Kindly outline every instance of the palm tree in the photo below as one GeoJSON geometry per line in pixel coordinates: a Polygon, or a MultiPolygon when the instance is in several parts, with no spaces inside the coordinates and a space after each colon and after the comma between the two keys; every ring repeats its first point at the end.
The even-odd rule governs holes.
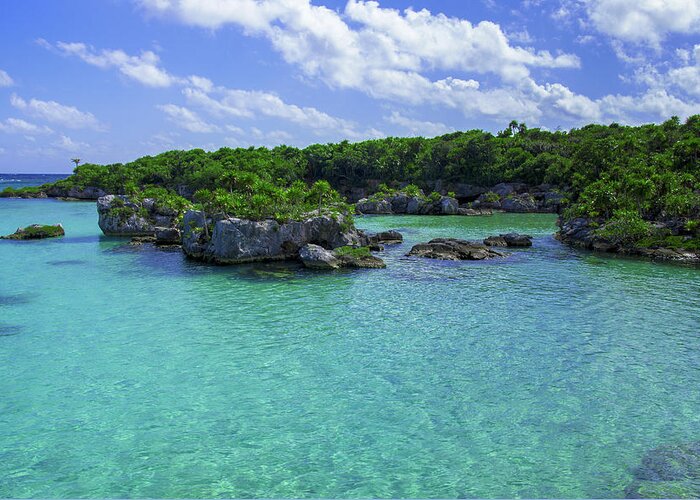
{"type": "Polygon", "coordinates": [[[76,167],[76,169],[81,161],[81,159],[79,158],[74,158],[70,160],[74,163],[75,163],[76,167]]]}

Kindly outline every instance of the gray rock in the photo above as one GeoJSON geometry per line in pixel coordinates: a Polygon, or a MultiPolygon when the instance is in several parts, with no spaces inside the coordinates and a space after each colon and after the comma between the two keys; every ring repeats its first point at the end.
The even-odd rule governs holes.
{"type": "Polygon", "coordinates": [[[532,246],[532,236],[515,233],[509,233],[507,234],[501,234],[500,237],[504,239],[508,247],[528,247],[532,246]]]}
{"type": "Polygon", "coordinates": [[[403,237],[401,233],[395,230],[390,230],[386,231],[380,232],[375,235],[370,236],[370,240],[377,243],[392,244],[398,244],[403,242],[403,237]]]}
{"type": "Polygon", "coordinates": [[[434,259],[447,260],[482,260],[497,257],[505,257],[507,254],[496,250],[481,243],[457,239],[447,238],[438,238],[425,243],[420,243],[412,247],[407,256],[414,256],[434,259]]]}
{"type": "Polygon", "coordinates": [[[283,223],[281,224],[273,220],[256,221],[236,218],[227,218],[216,221],[207,221],[207,230],[204,229],[204,216],[198,211],[189,211],[184,215],[182,244],[184,253],[193,258],[223,264],[230,264],[246,262],[291,259],[298,257],[300,248],[311,243],[330,249],[360,243],[360,233],[351,225],[346,224],[344,217],[312,216],[305,220],[283,223]]]}
{"type": "Polygon", "coordinates": [[[476,209],[465,207],[460,207],[458,210],[457,215],[468,216],[473,216],[492,215],[493,211],[489,209],[476,209]]]}
{"type": "Polygon", "coordinates": [[[147,219],[147,212],[140,203],[131,202],[128,197],[121,195],[108,195],[99,198],[97,202],[97,209],[99,217],[98,224],[103,233],[107,235],[124,236],[148,236],[154,234],[155,228],[153,222],[147,219]]]}
{"type": "Polygon", "coordinates": [[[340,267],[340,262],[335,256],[332,251],[327,250],[320,246],[312,244],[307,244],[299,249],[299,257],[304,265],[306,267],[320,269],[336,269],[340,267]]]}
{"type": "Polygon", "coordinates": [[[489,190],[495,193],[502,197],[505,197],[509,195],[522,192],[527,190],[527,185],[522,183],[499,183],[489,190]]]}
{"type": "Polygon", "coordinates": [[[441,214],[448,215],[453,215],[457,214],[459,209],[459,205],[458,201],[454,198],[448,197],[442,197],[439,203],[441,214]]]}
{"type": "Polygon", "coordinates": [[[524,194],[522,195],[511,195],[501,200],[501,208],[507,212],[526,213],[537,212],[538,208],[537,204],[533,197],[528,194],[524,194]]]}
{"type": "Polygon", "coordinates": [[[490,236],[483,240],[484,244],[488,246],[505,247],[509,246],[508,245],[505,239],[501,236],[490,236]]]}
{"type": "Polygon", "coordinates": [[[356,209],[359,213],[364,214],[392,214],[392,206],[390,200],[377,200],[363,199],[358,201],[356,205],[356,209]]]}
{"type": "Polygon", "coordinates": [[[155,241],[156,245],[181,245],[181,233],[178,228],[170,227],[155,227],[155,241]]]}
{"type": "Polygon", "coordinates": [[[172,210],[160,208],[153,199],[145,199],[141,201],[135,201],[124,195],[107,195],[101,197],[97,200],[98,224],[104,234],[115,236],[154,236],[157,228],[174,228],[176,224],[176,213],[172,210]]]}

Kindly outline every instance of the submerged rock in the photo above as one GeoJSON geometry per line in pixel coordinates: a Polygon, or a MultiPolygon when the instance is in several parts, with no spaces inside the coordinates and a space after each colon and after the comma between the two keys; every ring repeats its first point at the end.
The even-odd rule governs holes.
{"type": "Polygon", "coordinates": [[[319,215],[312,216],[302,221],[293,221],[282,223],[270,219],[259,221],[235,218],[226,218],[214,221],[209,219],[205,220],[204,215],[198,211],[189,211],[184,215],[182,243],[185,254],[194,259],[223,264],[231,264],[247,262],[292,259],[298,258],[300,249],[310,243],[330,249],[348,245],[359,245],[361,235],[343,216],[319,215]]]}
{"type": "Polygon", "coordinates": [[[434,259],[447,260],[481,260],[499,257],[504,257],[508,254],[496,250],[482,243],[464,240],[449,238],[438,238],[425,243],[421,243],[414,245],[407,255],[434,259]]]}
{"type": "Polygon", "coordinates": [[[65,232],[63,227],[61,224],[51,225],[44,225],[34,224],[23,228],[19,228],[12,234],[4,236],[0,236],[0,239],[23,240],[43,239],[64,236],[65,232]]]}
{"type": "Polygon", "coordinates": [[[626,498],[700,498],[700,441],[682,444],[662,446],[648,451],[641,460],[641,464],[633,471],[634,481],[625,490],[626,498]]]}
{"type": "Polygon", "coordinates": [[[528,247],[532,246],[532,236],[515,233],[510,233],[506,234],[502,234],[498,236],[490,236],[484,239],[483,243],[488,246],[511,247],[528,247]]]}

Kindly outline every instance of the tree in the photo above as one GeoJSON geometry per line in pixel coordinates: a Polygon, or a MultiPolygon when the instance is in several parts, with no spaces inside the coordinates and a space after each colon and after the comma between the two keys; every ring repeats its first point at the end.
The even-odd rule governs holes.
{"type": "Polygon", "coordinates": [[[74,163],[75,163],[76,169],[81,161],[81,159],[79,158],[74,158],[70,160],[74,163]]]}

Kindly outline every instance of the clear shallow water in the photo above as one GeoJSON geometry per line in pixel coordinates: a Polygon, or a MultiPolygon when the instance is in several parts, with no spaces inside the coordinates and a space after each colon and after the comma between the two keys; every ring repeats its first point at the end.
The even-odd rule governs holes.
{"type": "Polygon", "coordinates": [[[368,229],[398,228],[408,241],[385,252],[388,269],[322,273],[283,264],[213,268],[185,261],[180,253],[133,248],[99,235],[94,203],[0,199],[0,234],[30,223],[63,223],[68,234],[63,240],[0,243],[0,497],[620,497],[644,451],[662,444],[700,438],[700,269],[625,259],[603,258],[565,248],[553,240],[554,218],[548,215],[498,215],[490,218],[426,217],[367,217],[357,223],[368,229]],[[535,246],[499,263],[446,263],[402,257],[412,243],[438,236],[477,238],[511,229],[535,235],[535,246]]]}

